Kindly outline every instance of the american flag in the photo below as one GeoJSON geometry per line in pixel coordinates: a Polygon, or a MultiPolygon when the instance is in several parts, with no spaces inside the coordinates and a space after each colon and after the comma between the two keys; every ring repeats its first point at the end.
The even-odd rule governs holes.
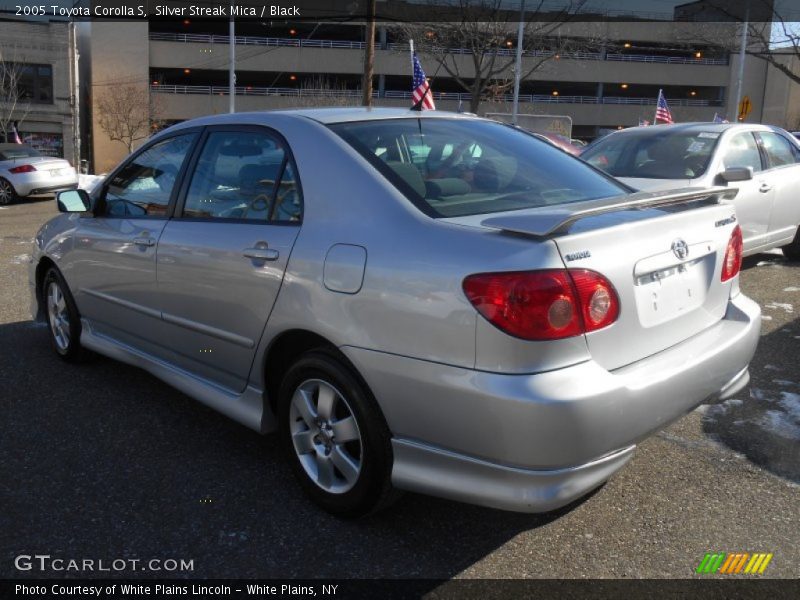
{"type": "Polygon", "coordinates": [[[15,124],[13,122],[11,126],[11,131],[12,135],[11,136],[12,142],[18,144],[22,144],[22,142],[15,124]]]}
{"type": "Polygon", "coordinates": [[[650,125],[650,121],[649,120],[640,118],[639,121],[639,126],[641,127],[650,125]]]}
{"type": "Polygon", "coordinates": [[[673,119],[665,98],[663,94],[663,90],[659,90],[659,94],[657,102],[657,106],[655,116],[655,121],[656,123],[660,122],[669,124],[673,124],[673,119]]]}
{"type": "Polygon", "coordinates": [[[713,121],[713,123],[724,124],[726,124],[730,122],[717,114],[719,113],[715,113],[713,121]]]}
{"type": "Polygon", "coordinates": [[[413,55],[413,70],[412,103],[414,107],[419,107],[419,109],[435,110],[435,106],[429,83],[418,59],[416,52],[413,55]]]}

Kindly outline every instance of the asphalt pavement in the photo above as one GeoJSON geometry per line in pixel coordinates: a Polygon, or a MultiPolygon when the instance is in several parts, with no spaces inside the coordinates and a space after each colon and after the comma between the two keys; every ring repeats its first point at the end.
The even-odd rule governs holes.
{"type": "Polygon", "coordinates": [[[746,259],[741,288],[763,306],[765,318],[749,389],[722,405],[700,408],[642,444],[628,465],[601,489],[566,509],[547,515],[512,514],[407,493],[386,512],[356,521],[340,521],[315,508],[304,497],[281,458],[274,435],[262,437],[201,405],[140,370],[100,357],[79,366],[64,364],[50,349],[45,328],[30,321],[26,266],[33,236],[40,224],[56,213],[53,200],[23,202],[0,210],[0,578],[23,577],[92,576],[88,573],[17,571],[15,557],[39,553],[67,559],[193,560],[192,572],[121,572],[126,576],[378,578],[691,577],[706,552],[769,552],[775,554],[763,577],[800,577],[800,319],[800,267],[774,252],[746,259]]]}

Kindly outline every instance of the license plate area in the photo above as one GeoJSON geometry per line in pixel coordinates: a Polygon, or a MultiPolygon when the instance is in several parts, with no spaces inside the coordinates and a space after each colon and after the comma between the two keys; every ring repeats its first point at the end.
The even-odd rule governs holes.
{"type": "Polygon", "coordinates": [[[49,170],[49,175],[54,177],[56,176],[60,176],[62,172],[62,169],[53,169],[49,170]]]}
{"type": "Polygon", "coordinates": [[[705,302],[711,274],[713,270],[713,258],[706,256],[639,275],[635,278],[635,293],[638,315],[642,327],[654,327],[683,316],[701,307],[705,302]]]}

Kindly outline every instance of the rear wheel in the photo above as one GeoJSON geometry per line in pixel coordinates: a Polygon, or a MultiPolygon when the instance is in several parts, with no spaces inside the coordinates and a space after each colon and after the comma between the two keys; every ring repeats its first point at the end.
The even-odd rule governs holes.
{"type": "Polygon", "coordinates": [[[789,244],[781,248],[784,255],[788,259],[794,261],[800,261],[800,227],[798,230],[793,241],[789,244]]]}
{"type": "Polygon", "coordinates": [[[10,204],[16,200],[17,196],[15,191],[12,185],[7,180],[0,178],[0,205],[6,205],[10,204]]]}
{"type": "Polygon", "coordinates": [[[288,371],[281,385],[278,410],[283,448],[295,474],[305,491],[315,503],[333,514],[349,517],[361,516],[385,506],[395,496],[390,481],[392,461],[390,433],[371,394],[348,367],[333,354],[323,351],[312,351],[301,356],[288,371]]]}
{"type": "Polygon", "coordinates": [[[43,283],[43,297],[52,346],[58,355],[63,359],[69,361],[80,360],[84,355],[84,351],[80,343],[81,326],[79,313],[66,283],[57,269],[51,268],[45,276],[43,283]]]}

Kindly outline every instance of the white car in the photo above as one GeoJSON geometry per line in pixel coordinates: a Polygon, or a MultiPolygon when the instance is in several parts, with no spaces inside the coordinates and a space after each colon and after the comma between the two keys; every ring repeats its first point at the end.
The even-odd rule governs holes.
{"type": "Polygon", "coordinates": [[[63,159],[44,156],[36,150],[23,144],[0,144],[0,205],[7,205],[19,198],[45,195],[76,188],[78,183],[77,173],[70,163],[63,159]]]}
{"type": "Polygon", "coordinates": [[[728,185],[739,189],[733,201],[743,234],[745,256],[780,246],[787,258],[800,261],[800,201],[797,196],[800,185],[800,142],[786,131],[766,125],[689,123],[631,128],[610,134],[584,151],[581,158],[637,190],[660,191],[676,188],[728,185]]]}

